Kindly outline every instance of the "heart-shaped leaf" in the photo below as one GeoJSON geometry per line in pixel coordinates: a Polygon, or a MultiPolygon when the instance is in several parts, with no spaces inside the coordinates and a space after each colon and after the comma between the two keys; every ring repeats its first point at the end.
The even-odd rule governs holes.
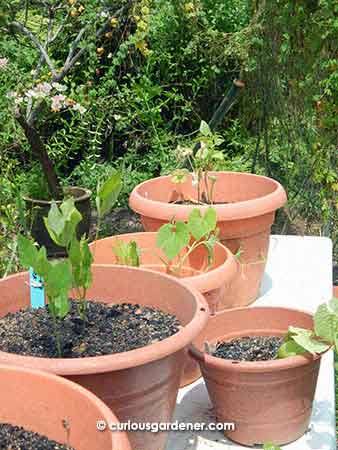
{"type": "Polygon", "coordinates": [[[178,221],[174,224],[171,223],[163,225],[159,230],[157,236],[157,246],[162,249],[169,260],[173,259],[179,254],[181,250],[189,244],[190,239],[190,235],[189,230],[186,224],[182,221],[178,221]]]}
{"type": "Polygon", "coordinates": [[[216,225],[217,221],[217,217],[215,209],[210,207],[205,212],[204,216],[203,218],[200,211],[197,207],[190,213],[188,221],[188,228],[192,235],[196,240],[200,240],[202,237],[206,236],[210,233],[215,230],[216,225]]]}

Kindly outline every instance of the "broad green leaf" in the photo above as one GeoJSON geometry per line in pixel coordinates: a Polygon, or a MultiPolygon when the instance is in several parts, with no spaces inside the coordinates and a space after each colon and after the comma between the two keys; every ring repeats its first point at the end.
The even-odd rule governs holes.
{"type": "Polygon", "coordinates": [[[53,303],[57,317],[63,319],[66,317],[70,310],[70,304],[67,291],[63,291],[65,292],[61,292],[59,296],[58,296],[53,299],[53,303]]]}
{"type": "Polygon", "coordinates": [[[162,249],[169,260],[173,259],[179,254],[181,250],[189,244],[190,239],[190,235],[189,230],[186,224],[182,221],[178,221],[174,224],[166,224],[162,226],[159,230],[157,234],[157,246],[162,249]]]}
{"type": "Polygon", "coordinates": [[[330,347],[326,344],[314,339],[313,332],[309,330],[304,329],[295,327],[289,327],[288,335],[299,345],[309,352],[313,354],[319,354],[327,350],[330,347]]]}
{"type": "Polygon", "coordinates": [[[32,240],[29,239],[22,235],[18,235],[18,247],[20,262],[25,268],[34,267],[38,254],[38,250],[34,244],[32,240]]]}
{"type": "Polygon", "coordinates": [[[209,126],[206,122],[202,120],[200,124],[200,133],[204,136],[209,136],[211,135],[211,131],[209,126]]]}
{"type": "Polygon", "coordinates": [[[196,208],[190,213],[188,221],[188,228],[192,235],[196,240],[200,240],[202,237],[206,236],[211,232],[215,230],[217,219],[216,213],[215,209],[210,207],[206,211],[203,218],[201,214],[200,210],[196,208]]]}
{"type": "Polygon", "coordinates": [[[70,198],[62,202],[60,209],[57,205],[55,201],[53,201],[50,209],[47,218],[44,218],[45,225],[52,240],[58,245],[64,247],[68,247],[72,239],[76,234],[76,228],[82,218],[81,213],[76,209],[73,198],[70,198]]]}
{"type": "Polygon", "coordinates": [[[81,252],[82,274],[82,280],[81,278],[82,285],[85,289],[89,288],[92,282],[92,277],[91,266],[93,261],[93,257],[91,252],[89,248],[88,241],[84,239],[82,239],[80,244],[81,246],[81,252]]]}
{"type": "Polygon", "coordinates": [[[314,316],[314,330],[316,335],[326,341],[332,343],[334,342],[335,336],[337,330],[338,324],[338,317],[334,314],[330,312],[326,304],[323,304],[318,307],[316,312],[314,316]]]}
{"type": "Polygon", "coordinates": [[[96,204],[99,216],[102,217],[108,213],[116,202],[122,188],[122,175],[120,171],[114,170],[110,178],[105,181],[102,185],[98,185],[97,189],[96,204]]]}
{"type": "Polygon", "coordinates": [[[52,263],[46,277],[45,281],[46,293],[49,298],[55,298],[63,292],[68,292],[72,286],[72,280],[71,267],[68,260],[64,260],[66,261],[52,263]]]}
{"type": "Polygon", "coordinates": [[[73,278],[73,286],[80,287],[87,289],[90,287],[92,280],[92,276],[91,267],[93,260],[92,254],[89,249],[88,242],[84,237],[79,241],[74,237],[70,245],[69,254],[69,258],[71,263],[71,267],[73,278]]]}
{"type": "Polygon", "coordinates": [[[291,340],[287,340],[287,341],[283,343],[280,347],[278,351],[277,358],[281,359],[287,357],[294,356],[306,353],[306,351],[302,346],[298,345],[295,341],[291,340]]]}

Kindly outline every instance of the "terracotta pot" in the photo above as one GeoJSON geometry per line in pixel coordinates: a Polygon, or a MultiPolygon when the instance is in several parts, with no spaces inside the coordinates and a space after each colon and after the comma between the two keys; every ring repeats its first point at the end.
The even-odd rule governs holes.
{"type": "Polygon", "coordinates": [[[333,296],[336,298],[338,298],[338,286],[333,286],[333,296]]]}
{"type": "MultiPolygon", "coordinates": [[[[214,206],[216,210],[222,243],[235,254],[240,250],[241,270],[230,286],[222,303],[217,306],[219,311],[232,307],[245,306],[251,303],[257,298],[268,252],[270,229],[274,219],[276,209],[284,205],[286,201],[286,195],[282,186],[275,180],[265,177],[245,173],[225,172],[212,172],[218,179],[215,186],[214,206]]],[[[160,226],[173,218],[186,221],[191,211],[197,205],[183,205],[171,203],[179,198],[178,189],[187,198],[197,198],[196,188],[192,186],[191,177],[182,185],[172,184],[170,176],[164,176],[140,183],[132,192],[129,202],[131,208],[141,215],[142,223],[146,231],[156,231],[160,226]]],[[[209,206],[198,206],[203,210],[209,206]]]]}
{"type": "MultiPolygon", "coordinates": [[[[27,220],[27,225],[31,232],[33,238],[41,246],[45,246],[47,250],[48,256],[65,256],[65,249],[56,245],[50,237],[44,223],[43,217],[47,217],[51,205],[51,201],[33,199],[29,197],[23,196],[28,211],[27,220]]],[[[71,187],[66,190],[66,193],[72,195],[75,201],[75,205],[82,215],[82,220],[79,224],[77,229],[78,239],[84,234],[88,235],[89,233],[91,220],[91,206],[90,202],[91,192],[87,189],[76,187],[71,187]]],[[[61,204],[61,201],[57,201],[57,204],[61,204]]]]}
{"type": "MultiPolygon", "coordinates": [[[[93,392],[112,408],[121,422],[170,422],[174,408],[188,346],[200,333],[208,320],[208,306],[201,294],[172,277],[145,269],[116,266],[94,266],[93,271],[93,284],[86,297],[105,303],[120,303],[127,302],[155,307],[177,316],[183,326],[179,332],[167,339],[139,349],[112,355],[72,359],[38,358],[0,352],[0,363],[39,369],[63,376],[79,384],[93,392]]],[[[29,303],[28,273],[20,273],[0,280],[0,316],[27,307],[29,303]]],[[[134,450],[161,450],[165,447],[166,433],[130,432],[129,439],[134,450]]]]}
{"type": "Polygon", "coordinates": [[[23,427],[27,430],[39,433],[62,444],[67,444],[78,450],[131,450],[126,434],[121,432],[113,432],[109,431],[101,432],[96,429],[97,420],[103,420],[108,424],[118,424],[118,420],[105,404],[91,393],[74,383],[62,378],[40,371],[0,365],[1,406],[0,411],[0,422],[23,427]],[[66,420],[69,425],[68,431],[62,423],[66,420]]]}
{"type": "Polygon", "coordinates": [[[203,342],[214,343],[243,336],[272,335],[283,335],[290,325],[307,328],[313,327],[313,319],[309,313],[286,308],[256,307],[229,310],[213,317],[212,322],[206,333],[202,333],[191,348],[190,353],[199,363],[218,422],[233,422],[236,430],[225,432],[226,436],[235,441],[248,446],[270,442],[281,445],[296,440],[306,432],[310,418],[320,364],[320,356],[314,357],[310,354],[282,359],[262,362],[241,362],[217,358],[203,352],[203,342]]]}
{"type": "MultiPolygon", "coordinates": [[[[216,244],[214,254],[214,263],[210,269],[206,272],[208,254],[204,246],[199,247],[188,256],[182,271],[182,281],[186,284],[196,289],[204,295],[208,303],[211,314],[216,312],[218,302],[224,297],[224,291],[237,273],[238,266],[236,260],[228,249],[220,244],[216,244]]],[[[141,251],[141,263],[142,267],[164,273],[166,270],[165,266],[161,259],[166,257],[163,253],[156,245],[156,239],[157,233],[131,233],[105,238],[91,243],[90,247],[94,257],[94,264],[117,264],[116,258],[112,250],[119,240],[127,243],[131,241],[136,241],[141,251]]],[[[181,387],[185,386],[193,382],[200,377],[200,373],[199,366],[188,355],[181,383],[181,387]]]]}

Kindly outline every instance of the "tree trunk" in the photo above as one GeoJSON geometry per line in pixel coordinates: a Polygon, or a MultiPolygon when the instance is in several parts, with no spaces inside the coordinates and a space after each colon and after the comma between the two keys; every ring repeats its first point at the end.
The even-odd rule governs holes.
{"type": "Polygon", "coordinates": [[[60,199],[62,195],[62,189],[59,182],[52,162],[50,159],[46,149],[38,133],[34,127],[29,125],[25,119],[19,114],[16,118],[18,122],[21,126],[30,145],[34,155],[40,162],[49,187],[52,198],[56,199],[60,199]]]}

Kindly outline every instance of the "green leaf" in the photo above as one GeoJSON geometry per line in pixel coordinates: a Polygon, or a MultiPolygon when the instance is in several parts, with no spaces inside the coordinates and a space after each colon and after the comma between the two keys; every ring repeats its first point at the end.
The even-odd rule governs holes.
{"type": "Polygon", "coordinates": [[[53,304],[56,316],[62,319],[66,317],[70,310],[70,304],[68,294],[68,292],[64,291],[66,292],[61,292],[59,296],[53,298],[53,304]]]}
{"type": "Polygon", "coordinates": [[[18,235],[18,247],[20,262],[25,268],[33,267],[37,258],[38,254],[38,250],[34,244],[35,243],[31,240],[22,235],[18,235]]]}
{"type": "Polygon", "coordinates": [[[313,331],[295,327],[289,327],[288,336],[293,339],[296,343],[302,347],[307,351],[313,354],[319,354],[327,350],[330,347],[326,344],[314,339],[313,331]]]}
{"type": "Polygon", "coordinates": [[[272,443],[266,443],[265,445],[264,443],[263,450],[280,450],[282,449],[278,446],[272,443]]]}
{"type": "Polygon", "coordinates": [[[209,136],[211,135],[211,131],[209,126],[206,122],[202,120],[200,124],[200,133],[204,136],[209,136]]]}
{"type": "Polygon", "coordinates": [[[122,188],[122,175],[120,171],[114,170],[111,175],[102,185],[98,185],[97,189],[96,204],[99,216],[102,217],[109,212],[116,202],[122,188]]]}
{"type": "Polygon", "coordinates": [[[129,253],[131,264],[134,267],[139,267],[140,265],[140,253],[139,248],[136,241],[131,241],[129,247],[129,253]]]}
{"type": "Polygon", "coordinates": [[[189,171],[186,169],[178,169],[172,173],[171,181],[176,184],[183,183],[186,181],[189,174],[189,171]]]}
{"type": "Polygon", "coordinates": [[[68,292],[72,286],[72,280],[71,267],[68,260],[63,261],[58,261],[50,265],[50,269],[46,275],[45,285],[46,289],[46,293],[48,297],[55,298],[59,296],[63,292],[68,292]]]}
{"type": "Polygon", "coordinates": [[[200,210],[196,208],[192,210],[189,216],[188,222],[188,226],[189,230],[193,236],[196,240],[200,240],[202,237],[206,236],[211,232],[215,230],[216,225],[217,221],[217,217],[215,209],[210,207],[206,211],[203,218],[201,214],[200,210]]]}
{"type": "Polygon", "coordinates": [[[60,209],[57,205],[55,201],[53,201],[50,209],[47,218],[44,218],[44,222],[50,236],[56,244],[66,248],[68,247],[71,241],[76,234],[76,230],[77,226],[82,219],[82,214],[76,209],[73,197],[62,202],[60,209]]]}
{"type": "Polygon", "coordinates": [[[324,340],[333,344],[335,339],[335,335],[338,327],[338,317],[334,314],[330,312],[326,304],[323,304],[318,307],[316,312],[314,316],[314,330],[316,335],[324,340]]]}
{"type": "Polygon", "coordinates": [[[329,306],[332,311],[338,316],[338,298],[333,297],[329,302],[329,306]]]}
{"type": "Polygon", "coordinates": [[[178,221],[174,224],[166,224],[162,226],[159,230],[157,234],[157,246],[162,249],[169,260],[173,259],[179,254],[181,250],[189,244],[190,239],[190,235],[189,230],[186,224],[182,221],[178,221]]]}
{"type": "Polygon", "coordinates": [[[287,340],[287,341],[283,343],[280,347],[278,351],[277,358],[280,359],[292,356],[294,356],[306,353],[306,351],[302,346],[298,345],[295,341],[291,340],[287,340]]]}
{"type": "Polygon", "coordinates": [[[92,277],[91,266],[93,261],[93,257],[89,249],[88,242],[84,237],[79,241],[74,237],[70,245],[69,253],[69,257],[71,264],[72,273],[73,279],[73,283],[72,283],[74,287],[81,287],[87,290],[90,286],[92,281],[92,277]]]}

